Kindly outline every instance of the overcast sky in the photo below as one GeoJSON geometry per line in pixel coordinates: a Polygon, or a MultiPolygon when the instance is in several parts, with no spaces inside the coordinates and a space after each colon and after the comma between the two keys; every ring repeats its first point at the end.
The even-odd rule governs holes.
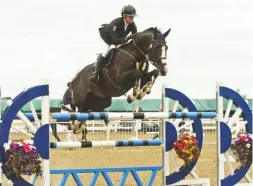
{"type": "Polygon", "coordinates": [[[156,26],[164,31],[171,27],[171,34],[167,37],[168,49],[168,62],[169,72],[167,76],[158,78],[151,93],[147,98],[159,98],[161,93],[161,84],[166,83],[171,87],[180,90],[192,98],[214,98],[216,81],[235,89],[240,88],[243,92],[253,99],[253,77],[252,73],[253,45],[253,0],[157,0],[153,1],[141,0],[130,0],[126,1],[112,0],[103,1],[65,0],[0,0],[0,82],[3,96],[15,96],[24,88],[37,85],[44,79],[50,79],[50,98],[61,98],[66,88],[66,83],[73,78],[76,73],[86,65],[96,60],[96,54],[100,52],[98,28],[101,24],[109,22],[120,15],[120,11],[125,2],[134,5],[139,16],[135,19],[139,32],[151,26],[156,26]]]}

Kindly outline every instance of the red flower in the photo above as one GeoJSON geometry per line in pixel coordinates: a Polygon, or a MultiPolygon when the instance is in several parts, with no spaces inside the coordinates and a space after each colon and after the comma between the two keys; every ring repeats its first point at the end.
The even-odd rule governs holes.
{"type": "Polygon", "coordinates": [[[188,134],[181,134],[175,142],[174,141],[173,147],[176,152],[176,153],[180,159],[183,159],[186,164],[192,163],[191,162],[199,157],[200,153],[198,146],[198,142],[196,138],[197,137],[191,136],[188,134]],[[196,148],[193,148],[194,147],[196,148]]]}
{"type": "Polygon", "coordinates": [[[247,137],[243,135],[239,137],[241,138],[240,139],[244,141],[246,138],[247,137]]]}
{"type": "Polygon", "coordinates": [[[25,151],[26,152],[30,152],[32,150],[30,146],[24,143],[22,143],[24,147],[25,151]]]}

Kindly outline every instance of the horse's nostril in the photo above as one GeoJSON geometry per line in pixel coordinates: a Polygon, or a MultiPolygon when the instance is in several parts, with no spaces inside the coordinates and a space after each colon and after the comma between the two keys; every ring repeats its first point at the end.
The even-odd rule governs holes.
{"type": "Polygon", "coordinates": [[[168,70],[167,65],[164,65],[164,68],[160,71],[162,71],[164,76],[167,74],[168,70]]]}
{"type": "Polygon", "coordinates": [[[167,72],[167,70],[166,66],[162,66],[164,67],[160,67],[159,70],[161,76],[166,76],[167,72]]]}
{"type": "Polygon", "coordinates": [[[160,71],[161,76],[166,76],[167,73],[166,69],[162,69],[158,70],[160,71]]]}

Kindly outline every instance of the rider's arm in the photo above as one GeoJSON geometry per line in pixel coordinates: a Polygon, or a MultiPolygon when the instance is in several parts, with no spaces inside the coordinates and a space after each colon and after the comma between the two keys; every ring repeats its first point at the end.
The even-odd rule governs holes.
{"type": "Polygon", "coordinates": [[[119,36],[117,32],[118,26],[117,24],[112,24],[114,25],[110,25],[110,32],[112,43],[115,45],[121,44],[125,42],[126,42],[126,38],[119,38],[119,36]]]}
{"type": "Polygon", "coordinates": [[[137,28],[135,23],[133,21],[131,29],[131,33],[133,34],[137,33],[137,28]]]}

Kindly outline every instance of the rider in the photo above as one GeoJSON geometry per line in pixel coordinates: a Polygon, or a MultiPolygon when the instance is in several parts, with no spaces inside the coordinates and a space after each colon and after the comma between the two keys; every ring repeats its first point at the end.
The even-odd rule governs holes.
{"type": "Polygon", "coordinates": [[[126,42],[131,38],[126,36],[131,32],[133,34],[137,33],[137,28],[133,20],[136,15],[136,9],[131,5],[127,5],[122,8],[121,13],[121,17],[115,19],[109,24],[103,24],[101,28],[99,28],[100,35],[102,39],[103,50],[101,54],[99,55],[95,70],[91,75],[89,79],[94,83],[98,80],[98,74],[100,70],[106,63],[106,56],[110,48],[110,45],[115,45],[122,44],[126,42]]]}

